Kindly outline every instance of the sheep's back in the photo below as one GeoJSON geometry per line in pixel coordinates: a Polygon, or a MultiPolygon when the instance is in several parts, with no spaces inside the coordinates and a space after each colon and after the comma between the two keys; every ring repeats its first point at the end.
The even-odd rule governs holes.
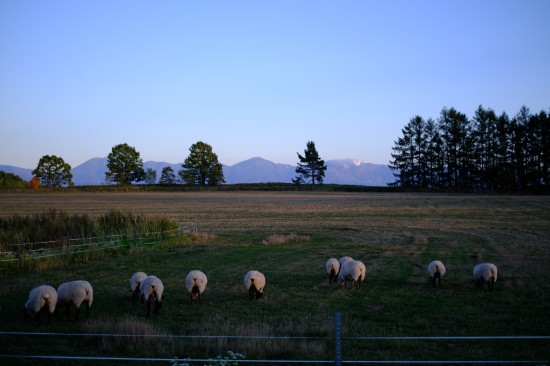
{"type": "Polygon", "coordinates": [[[473,270],[473,276],[475,280],[481,279],[482,277],[485,281],[489,281],[489,280],[492,276],[494,280],[496,283],[497,277],[497,268],[494,264],[490,263],[482,263],[477,265],[476,265],[473,270]]]}
{"type": "Polygon", "coordinates": [[[331,258],[326,261],[325,266],[327,273],[331,274],[331,270],[334,270],[335,275],[336,274],[338,273],[340,269],[340,265],[339,261],[335,258],[331,258]]]}
{"type": "Polygon", "coordinates": [[[250,288],[253,282],[257,290],[259,290],[265,287],[266,280],[264,274],[258,271],[253,270],[248,272],[247,272],[244,279],[244,284],[246,288],[247,289],[251,289],[250,288]]]}
{"type": "Polygon", "coordinates": [[[444,265],[441,261],[437,260],[431,261],[428,267],[428,272],[431,278],[432,277],[433,279],[435,272],[436,274],[436,268],[438,269],[441,277],[445,274],[446,270],[445,266],[444,265]]]}
{"type": "Polygon", "coordinates": [[[154,293],[156,297],[160,300],[162,296],[164,288],[162,281],[157,277],[152,275],[145,278],[141,283],[140,288],[140,292],[147,298],[154,293]]]}
{"type": "Polygon", "coordinates": [[[190,293],[195,285],[197,285],[201,293],[203,292],[207,284],[207,277],[202,271],[198,270],[193,270],[188,273],[186,277],[186,288],[190,293]]]}
{"type": "Polygon", "coordinates": [[[51,286],[47,285],[42,285],[32,289],[29,294],[29,298],[25,305],[25,308],[37,314],[43,307],[47,305],[50,313],[54,312],[57,301],[57,293],[55,289],[51,286]]]}
{"type": "Polygon", "coordinates": [[[147,276],[147,274],[143,272],[137,272],[133,274],[130,280],[130,287],[131,291],[134,291],[141,283],[147,276]]]}
{"type": "Polygon", "coordinates": [[[63,283],[57,288],[58,301],[67,305],[73,304],[78,308],[83,301],[88,302],[88,306],[91,306],[93,299],[93,289],[91,285],[88,281],[81,280],[74,281],[63,283]]]}

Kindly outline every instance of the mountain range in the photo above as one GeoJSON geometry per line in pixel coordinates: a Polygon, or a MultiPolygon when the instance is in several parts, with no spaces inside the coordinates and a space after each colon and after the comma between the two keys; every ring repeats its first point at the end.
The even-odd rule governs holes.
{"type": "MultiPolygon", "coordinates": [[[[387,165],[379,164],[364,163],[359,160],[347,159],[325,161],[327,168],[325,175],[324,184],[331,184],[377,186],[384,186],[396,180],[391,170],[387,165]]],[[[295,166],[284,164],[275,163],[260,157],[255,157],[232,165],[223,165],[223,172],[227,184],[248,183],[291,183],[292,179],[296,177],[295,166]]],[[[107,168],[107,157],[103,158],[93,158],[71,169],[74,185],[99,185],[106,184],[105,175],[107,168]]],[[[143,164],[144,169],[151,168],[157,172],[157,180],[161,175],[162,169],[167,166],[171,166],[175,173],[182,169],[182,163],[175,163],[148,161],[143,164]]],[[[28,169],[5,165],[0,165],[0,171],[17,175],[28,182],[32,177],[32,169],[28,169]]]]}

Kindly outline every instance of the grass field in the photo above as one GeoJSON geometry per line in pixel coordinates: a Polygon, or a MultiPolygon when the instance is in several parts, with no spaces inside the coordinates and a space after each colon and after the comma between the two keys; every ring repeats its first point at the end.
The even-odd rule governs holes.
{"type": "MultiPolygon", "coordinates": [[[[344,360],[550,360],[550,340],[385,340],[359,339],[355,337],[423,336],[550,336],[550,197],[392,193],[268,192],[34,192],[0,194],[0,216],[41,212],[53,208],[70,213],[102,214],[113,209],[130,211],[136,214],[165,216],[183,225],[195,220],[200,233],[209,234],[210,240],[194,242],[174,240],[148,249],[130,250],[106,259],[28,273],[2,273],[0,280],[0,331],[133,334],[321,337],[305,339],[204,339],[129,337],[81,337],[0,335],[1,354],[10,354],[157,357],[213,357],[231,351],[245,354],[247,359],[286,359],[331,360],[334,356],[334,312],[343,312],[344,360]],[[23,321],[21,310],[31,288],[45,282],[57,287],[61,282],[80,278],[89,280],[95,288],[91,318],[74,322],[56,313],[52,324],[39,327],[23,321]],[[144,304],[132,306],[128,280],[138,269],[159,276],[165,284],[166,299],[160,314],[146,318],[144,304]],[[368,274],[362,290],[336,289],[324,273],[324,261],[345,255],[364,261],[368,274]],[[209,280],[202,304],[189,305],[184,286],[186,272],[197,268],[206,273],[209,280]],[[471,277],[474,264],[491,261],[500,269],[494,292],[475,289],[471,277]],[[260,301],[250,303],[242,282],[245,273],[252,268],[266,273],[267,293],[260,301]],[[441,259],[448,268],[440,289],[431,288],[427,276],[427,264],[434,259],[441,259]],[[303,240],[278,244],[269,242],[269,236],[295,234],[303,240]]],[[[68,361],[48,361],[52,364],[72,364],[68,361]]]]}

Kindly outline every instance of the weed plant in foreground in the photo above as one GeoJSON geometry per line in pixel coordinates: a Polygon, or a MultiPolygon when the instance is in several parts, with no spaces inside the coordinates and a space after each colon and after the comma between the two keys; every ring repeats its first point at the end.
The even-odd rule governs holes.
{"type": "MultiPolygon", "coordinates": [[[[63,267],[26,272],[0,274],[0,331],[96,334],[92,336],[32,336],[0,335],[1,354],[34,354],[129,357],[214,358],[229,351],[246,355],[246,359],[331,360],[334,356],[334,313],[342,312],[343,360],[447,360],[514,360],[549,361],[549,339],[392,339],[371,337],[542,336],[548,336],[550,303],[550,197],[293,192],[289,193],[242,192],[123,193],[99,195],[69,196],[79,206],[72,208],[63,194],[32,197],[36,207],[63,205],[68,212],[99,213],[97,209],[109,209],[108,200],[135,214],[164,215],[179,224],[195,220],[201,234],[194,240],[166,242],[138,251],[128,251],[85,263],[71,263],[63,267]],[[21,309],[31,288],[45,282],[55,287],[69,279],[86,279],[95,287],[91,318],[74,322],[56,313],[52,324],[38,328],[22,319],[21,309]],[[132,305],[128,278],[138,270],[161,277],[166,295],[160,314],[145,317],[145,304],[132,305]],[[330,284],[323,265],[328,258],[345,255],[361,260],[367,267],[366,281],[360,291],[330,284]],[[476,289],[471,279],[474,264],[490,261],[498,266],[499,276],[493,292],[476,289]],[[209,277],[202,304],[189,305],[184,276],[192,269],[199,269],[209,277]],[[249,301],[243,282],[245,272],[254,269],[266,274],[266,294],[258,301],[249,301]],[[434,258],[443,261],[447,270],[440,289],[431,287],[426,266],[434,258]],[[295,236],[310,240],[275,240],[270,238],[290,238],[295,236]],[[233,338],[195,338],[226,335],[233,338]],[[112,337],[105,334],[120,334],[128,337],[112,337]]],[[[32,198],[0,196],[0,202],[9,214],[16,214],[15,204],[32,198]]],[[[24,204],[18,208],[23,212],[31,209],[24,204]]]]}

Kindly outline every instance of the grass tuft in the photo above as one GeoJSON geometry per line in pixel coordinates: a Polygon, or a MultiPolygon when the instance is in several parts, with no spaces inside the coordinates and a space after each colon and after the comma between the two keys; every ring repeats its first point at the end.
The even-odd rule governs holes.
{"type": "Polygon", "coordinates": [[[261,241],[263,245],[281,245],[291,243],[297,243],[309,241],[310,237],[307,235],[302,235],[292,234],[286,235],[274,234],[261,241]]]}

